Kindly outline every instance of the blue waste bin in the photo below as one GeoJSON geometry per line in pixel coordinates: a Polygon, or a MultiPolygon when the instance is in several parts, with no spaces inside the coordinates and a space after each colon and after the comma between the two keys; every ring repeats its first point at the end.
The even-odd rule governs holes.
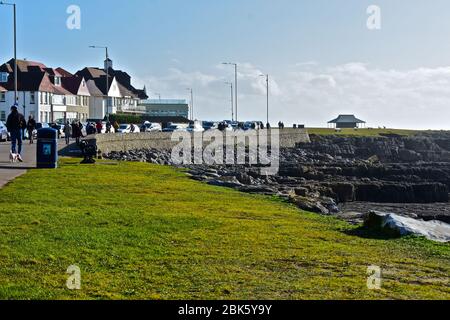
{"type": "Polygon", "coordinates": [[[36,156],[37,162],[37,168],[57,168],[58,156],[57,139],[58,135],[57,130],[50,128],[44,128],[37,130],[37,152],[36,156]]]}

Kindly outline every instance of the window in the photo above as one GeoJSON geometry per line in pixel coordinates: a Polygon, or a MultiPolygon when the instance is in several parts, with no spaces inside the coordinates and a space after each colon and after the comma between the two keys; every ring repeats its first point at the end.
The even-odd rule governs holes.
{"type": "Polygon", "coordinates": [[[0,121],[6,121],[6,112],[4,111],[0,111],[0,121]]]}
{"type": "Polygon", "coordinates": [[[57,86],[61,86],[61,77],[55,76],[55,85],[57,86]]]}
{"type": "Polygon", "coordinates": [[[0,83],[6,83],[8,80],[8,73],[4,72],[0,72],[0,83]]]}
{"type": "Polygon", "coordinates": [[[6,102],[6,96],[5,92],[0,92],[0,102],[6,102]]]}
{"type": "Polygon", "coordinates": [[[35,92],[30,92],[30,104],[35,104],[35,92]]]}

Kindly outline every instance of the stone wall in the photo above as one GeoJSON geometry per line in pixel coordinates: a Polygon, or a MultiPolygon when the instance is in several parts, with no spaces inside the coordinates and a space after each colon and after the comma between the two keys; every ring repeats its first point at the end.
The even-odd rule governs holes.
{"type": "MultiPolygon", "coordinates": [[[[137,133],[133,134],[106,134],[89,137],[85,140],[90,140],[97,143],[98,149],[104,153],[108,153],[114,151],[127,151],[137,149],[146,149],[169,150],[180,142],[175,141],[171,141],[172,133],[137,133]]],[[[286,129],[282,130],[279,130],[280,144],[280,148],[294,147],[298,143],[309,143],[310,141],[308,132],[303,129],[286,129]]],[[[246,132],[246,134],[257,136],[256,130],[251,132],[246,132]]]]}

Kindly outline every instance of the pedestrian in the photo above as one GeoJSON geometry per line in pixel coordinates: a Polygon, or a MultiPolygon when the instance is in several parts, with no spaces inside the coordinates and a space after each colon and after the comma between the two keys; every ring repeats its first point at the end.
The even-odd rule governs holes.
{"type": "Polygon", "coordinates": [[[79,120],[77,124],[78,128],[77,133],[79,136],[79,138],[84,137],[83,133],[82,129],[83,131],[83,125],[79,120]]]}
{"type": "Polygon", "coordinates": [[[101,134],[102,132],[103,126],[101,122],[99,120],[96,125],[97,133],[97,134],[101,134]]]}
{"type": "Polygon", "coordinates": [[[72,132],[72,128],[69,122],[70,121],[67,121],[64,127],[65,140],[66,144],[66,145],[70,144],[70,139],[72,132]]]}
{"type": "Polygon", "coordinates": [[[118,122],[116,121],[114,121],[113,127],[115,131],[115,133],[117,133],[120,127],[118,122]]]}
{"type": "Polygon", "coordinates": [[[106,133],[111,133],[111,126],[112,128],[111,123],[109,120],[106,124],[106,133]]]}
{"type": "Polygon", "coordinates": [[[18,112],[17,106],[12,106],[10,115],[8,116],[6,125],[11,138],[11,154],[17,154],[17,161],[24,162],[21,156],[22,150],[22,131],[26,126],[26,122],[24,116],[18,112]],[[18,148],[16,151],[16,144],[18,148]]]}
{"type": "Polygon", "coordinates": [[[79,122],[78,124],[75,120],[72,124],[72,138],[76,140],[76,144],[79,145],[80,141],[80,131],[81,133],[79,122]]]}
{"type": "Polygon", "coordinates": [[[33,117],[34,116],[30,115],[26,126],[28,132],[29,142],[30,144],[34,144],[34,140],[33,133],[36,128],[36,122],[33,117]]]}

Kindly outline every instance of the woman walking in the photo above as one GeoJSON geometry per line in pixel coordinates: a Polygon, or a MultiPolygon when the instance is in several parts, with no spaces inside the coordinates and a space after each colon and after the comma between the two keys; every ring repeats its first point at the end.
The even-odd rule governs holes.
{"type": "Polygon", "coordinates": [[[69,122],[67,121],[64,127],[64,128],[65,139],[66,145],[70,144],[70,139],[72,132],[72,128],[69,122]]]}
{"type": "Polygon", "coordinates": [[[34,116],[30,115],[26,126],[28,133],[29,142],[30,144],[34,144],[34,140],[33,133],[36,128],[36,122],[33,117],[34,116]]]}

